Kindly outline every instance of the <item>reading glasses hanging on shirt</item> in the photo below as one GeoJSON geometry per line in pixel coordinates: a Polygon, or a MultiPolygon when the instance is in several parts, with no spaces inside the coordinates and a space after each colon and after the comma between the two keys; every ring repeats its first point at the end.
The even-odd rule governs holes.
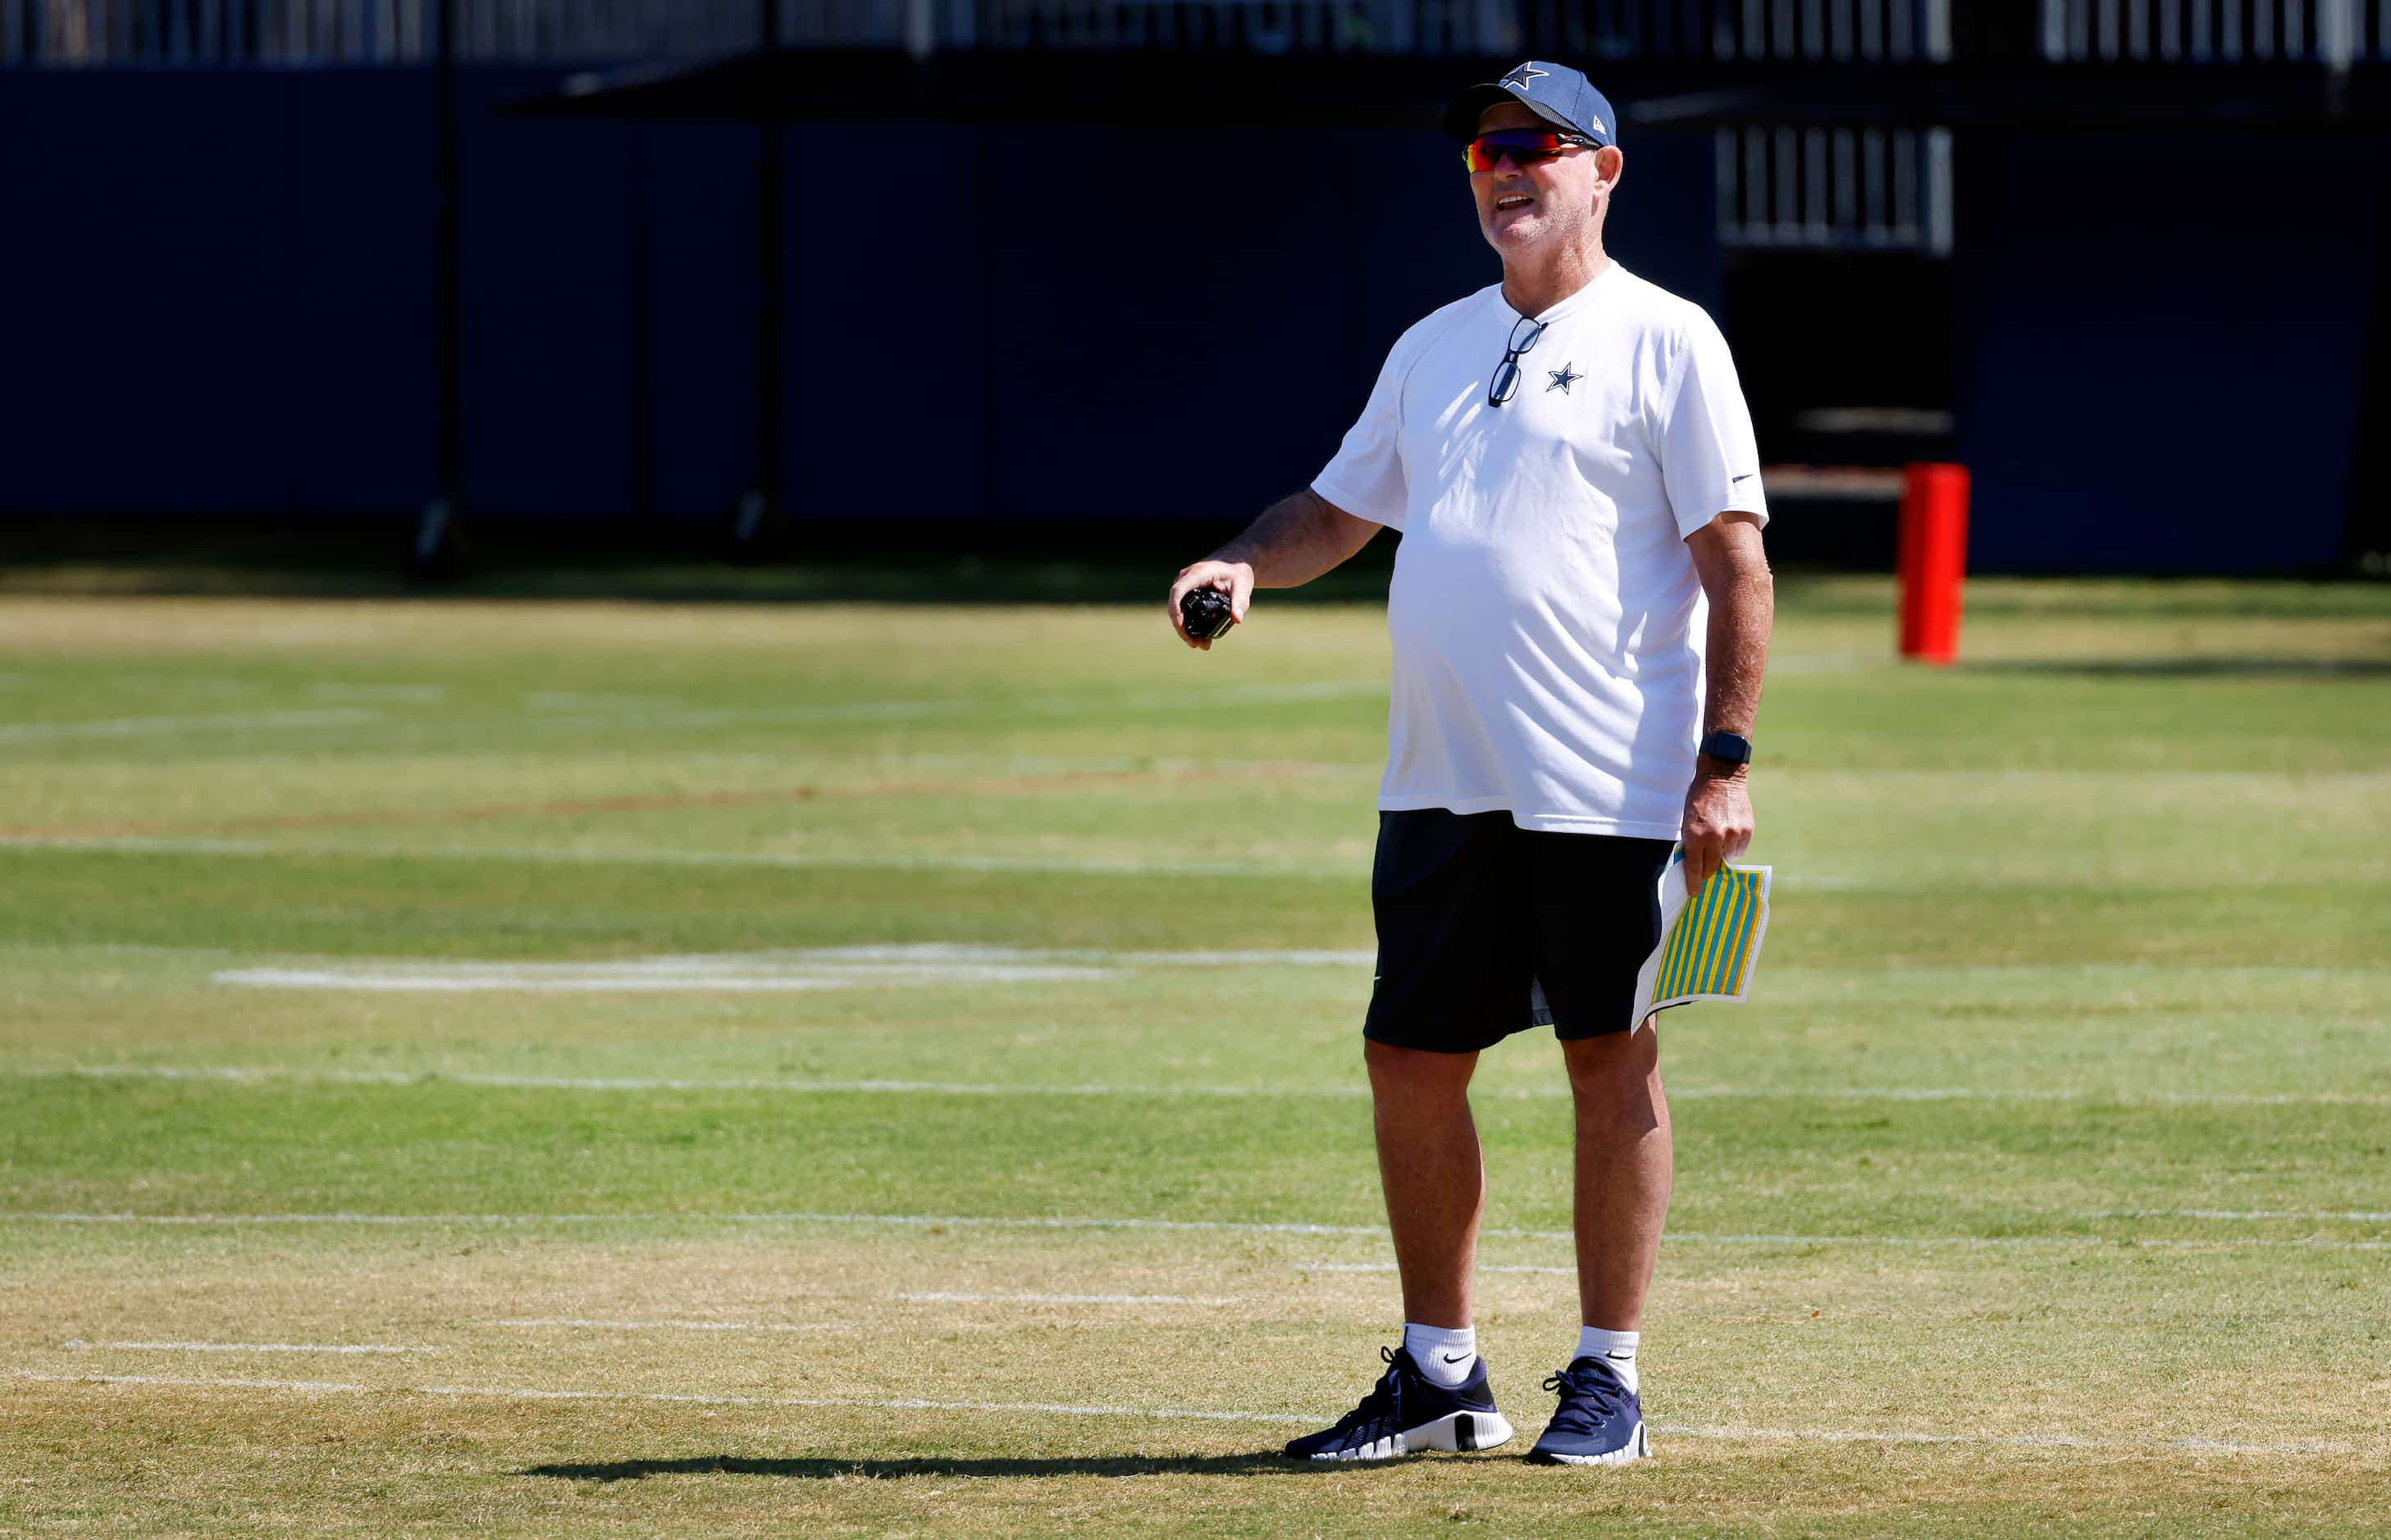
{"type": "Polygon", "coordinates": [[[1520,380],[1519,358],[1534,346],[1547,324],[1523,315],[1512,328],[1504,357],[1490,381],[1488,402],[1489,407],[1500,407],[1515,394],[1520,380]],[[1522,340],[1521,327],[1528,328],[1522,340]]]}

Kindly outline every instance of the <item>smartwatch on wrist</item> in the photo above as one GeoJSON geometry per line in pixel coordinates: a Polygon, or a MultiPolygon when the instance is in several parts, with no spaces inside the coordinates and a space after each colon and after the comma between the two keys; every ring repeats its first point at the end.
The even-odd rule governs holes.
{"type": "Polygon", "coordinates": [[[1701,755],[1729,765],[1740,767],[1749,764],[1752,754],[1752,747],[1750,739],[1740,735],[1718,730],[1705,736],[1699,744],[1698,752],[1701,755]]]}

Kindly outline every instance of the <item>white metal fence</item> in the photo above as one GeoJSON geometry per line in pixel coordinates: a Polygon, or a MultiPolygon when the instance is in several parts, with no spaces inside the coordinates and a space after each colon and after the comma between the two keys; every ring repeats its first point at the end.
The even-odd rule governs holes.
{"type": "MultiPolygon", "coordinates": [[[[903,46],[918,54],[964,48],[1204,49],[1559,58],[1598,69],[1607,60],[1664,58],[1836,63],[1951,59],[1953,0],[447,0],[458,57],[474,62],[685,60],[776,45],[903,46]]],[[[432,57],[439,0],[0,0],[0,67],[402,65],[432,57]]],[[[1952,238],[1951,138],[1947,131],[1756,126],[1716,132],[1717,227],[1728,245],[1949,251],[1952,238]]],[[[2150,61],[2201,66],[2253,61],[2314,62],[2334,67],[2391,57],[2391,0],[2036,0],[2040,57],[2055,62],[2150,61]]]]}
{"type": "MultiPolygon", "coordinates": [[[[1835,62],[1950,58],[1953,0],[775,0],[780,44],[905,46],[919,52],[959,47],[1220,47],[1271,53],[1320,51],[1547,56],[1587,62],[1661,57],[1835,62]]],[[[435,0],[0,0],[0,65],[369,64],[420,62],[433,48],[435,0]]],[[[2391,0],[2037,0],[2040,54],[2050,60],[2209,63],[2279,60],[2327,62],[2391,58],[2391,0]]],[[[767,0],[452,0],[459,56],[475,61],[700,58],[755,46],[764,38],[767,0]]]]}
{"type": "MultiPolygon", "coordinates": [[[[424,62],[436,49],[436,0],[0,0],[0,62],[52,66],[391,65],[424,62]]],[[[458,57],[477,61],[701,57],[752,46],[757,41],[760,11],[752,0],[453,0],[452,22],[458,57]]]]}
{"type": "MultiPolygon", "coordinates": [[[[971,47],[1196,47],[1257,51],[1557,57],[1594,64],[1633,57],[1857,61],[1948,58],[1951,0],[775,0],[771,33],[779,44],[904,46],[916,52],[971,47]]],[[[434,47],[436,0],[0,0],[0,65],[401,65],[424,60],[434,47]]],[[[767,35],[767,0],[451,0],[459,57],[476,61],[660,59],[706,57],[756,46],[767,35]]]]}
{"type": "Polygon", "coordinates": [[[1723,242],[1729,246],[1922,251],[1938,257],[1949,254],[1953,242],[1952,144],[1949,130],[1755,127],[1717,129],[1715,135],[1716,225],[1723,242]]]}
{"type": "Polygon", "coordinates": [[[2040,40],[2042,56],[2054,61],[2098,62],[2124,60],[2199,63],[2281,60],[2345,66],[2357,60],[2391,58],[2391,0],[2040,0],[2040,40]]]}
{"type": "Polygon", "coordinates": [[[1841,62],[1947,58],[1951,51],[1951,0],[1516,0],[1517,41],[1564,58],[1701,57],[1721,60],[1771,59],[1841,62]]]}

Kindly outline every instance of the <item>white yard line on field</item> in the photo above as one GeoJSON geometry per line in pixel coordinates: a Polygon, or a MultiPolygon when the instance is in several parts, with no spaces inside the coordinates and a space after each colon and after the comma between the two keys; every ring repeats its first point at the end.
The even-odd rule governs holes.
{"type": "MultiPolygon", "coordinates": [[[[627,1225],[687,1224],[859,1226],[928,1228],[969,1227],[1061,1230],[1092,1229],[1178,1233],[1272,1234],[1387,1238],[1385,1226],[1289,1222],[1246,1222],[1086,1216],[1033,1217],[780,1212],[380,1214],[356,1213],[164,1214],[40,1211],[0,1212],[0,1223],[243,1227],[285,1226],[627,1225]]],[[[2264,1249],[2374,1251],[2391,1251],[2391,1241],[2307,1237],[2292,1238],[2168,1237],[2014,1236],[1735,1233],[1670,1231],[1666,1239],[1683,1245],[1956,1249],[2174,1249],[2213,1251],[2264,1249]]],[[[1486,1226],[1483,1237],[1570,1242],[1570,1231],[1486,1226]]]]}
{"type": "Polygon", "coordinates": [[[218,970],[212,982],[226,986],[430,993],[505,992],[639,993],[796,991],[885,984],[1038,982],[1117,977],[1123,967],[1338,966],[1358,972],[1371,964],[1372,953],[1308,950],[1114,953],[942,943],[916,943],[562,962],[394,959],[304,967],[252,967],[218,970]]]}
{"type": "Polygon", "coordinates": [[[226,970],[213,977],[217,984],[265,988],[333,990],[348,992],[433,994],[507,992],[556,993],[644,993],[686,992],[697,988],[722,993],[784,993],[850,987],[854,981],[814,978],[719,979],[701,984],[669,979],[531,978],[495,972],[472,978],[336,972],[318,970],[256,969],[226,970]]]}
{"type": "MultiPolygon", "coordinates": [[[[511,1089],[816,1094],[860,1094],[1048,1097],[1361,1098],[1370,1094],[1360,1084],[1295,1085],[985,1083],[884,1079],[808,1079],[767,1077],[559,1076],[445,1071],[316,1071],[274,1065],[196,1066],[126,1064],[0,1067],[0,1076],[213,1082],[236,1084],[348,1084],[434,1088],[445,1084],[511,1089]]],[[[1676,1100],[1770,1100],[1842,1102],[1925,1102],[1966,1101],[2180,1106],[2391,1105],[2391,1095],[2351,1092],[2219,1093],[1979,1087],[1791,1087],[1673,1086],[1668,1094],[1676,1100]]],[[[1479,1087],[1480,1100],[1568,1100],[1566,1086],[1479,1087]]],[[[852,975],[857,982],[948,982],[948,975],[893,969],[893,972],[852,975]]],[[[1356,953],[1257,954],[1293,966],[1347,962],[1356,953]]],[[[1208,955],[1121,954],[1140,967],[1171,966],[1208,955]]],[[[704,974],[637,973],[622,964],[624,980],[653,979],[653,989],[668,989],[674,977],[705,978],[704,974]]],[[[564,989],[574,988],[572,974],[543,985],[535,982],[507,987],[564,989]]],[[[236,969],[215,975],[218,979],[273,970],[236,969]]],[[[1067,979],[1090,976],[1065,968],[1052,976],[1067,979]]],[[[398,974],[396,978],[437,980],[445,974],[398,974]]],[[[443,986],[426,982],[410,986],[430,990],[443,986]]]]}
{"type": "MultiPolygon", "coordinates": [[[[896,722],[990,712],[1070,717],[1094,712],[1174,712],[1220,705],[1266,705],[1385,697],[1389,686],[1378,679],[1160,691],[1126,689],[1116,694],[1035,696],[1018,699],[980,696],[909,700],[881,699],[778,707],[659,710],[648,705],[568,714],[554,708],[579,698],[556,693],[529,697],[527,715],[504,719],[511,725],[556,728],[633,726],[643,729],[752,725],[896,722]]],[[[0,742],[28,742],[86,738],[116,738],[202,731],[310,727],[382,720],[386,713],[375,710],[350,708],[162,715],[93,720],[0,723],[0,742]]],[[[427,685],[335,685],[317,686],[318,698],[376,699],[409,704],[438,704],[447,698],[446,687],[427,685]]],[[[483,718],[416,717],[408,725],[484,725],[483,718]]]]}
{"type": "MultiPolygon", "coordinates": [[[[1385,1226],[1095,1217],[950,1216],[786,1212],[669,1213],[663,1212],[510,1213],[472,1213],[397,1214],[346,1212],[264,1213],[158,1214],[127,1213],[0,1211],[0,1223],[206,1226],[497,1225],[501,1226],[716,1223],[747,1226],[819,1224],[925,1227],[967,1226],[1052,1230],[1114,1229],[1210,1233],[1262,1233],[1385,1237],[1385,1226]]],[[[1565,1238],[1566,1232],[1488,1231],[1483,1234],[1565,1238]]]]}
{"type": "Polygon", "coordinates": [[[929,751],[823,755],[818,760],[735,752],[717,754],[695,753],[680,756],[692,760],[717,759],[735,764],[750,764],[786,775],[795,764],[885,774],[894,769],[939,769],[953,773],[1000,776],[1150,774],[1167,776],[1208,772],[1248,773],[1376,779],[1383,771],[1383,759],[1354,760],[1225,756],[1113,755],[1104,756],[1033,754],[991,751],[979,752],[929,751]]]}
{"type": "Polygon", "coordinates": [[[1041,982],[1110,978],[1116,970],[1079,967],[1015,967],[955,964],[910,967],[896,965],[827,965],[817,969],[771,972],[642,972],[626,965],[562,965],[551,970],[500,965],[467,971],[456,967],[413,970],[345,970],[261,968],[221,970],[211,981],[220,985],[262,988],[421,994],[501,993],[638,994],[679,993],[781,993],[910,984],[1041,982]]]}
{"type": "Polygon", "coordinates": [[[349,725],[381,719],[383,712],[360,708],[330,708],[68,721],[0,723],[0,742],[32,742],[133,737],[200,731],[239,731],[349,725]]]}
{"type": "Polygon", "coordinates": [[[513,1318],[485,1321],[478,1324],[503,1328],[531,1329],[583,1329],[617,1331],[676,1330],[727,1332],[789,1333],[848,1329],[844,1325],[809,1323],[754,1323],[711,1320],[574,1318],[513,1318]]]}
{"type": "Polygon", "coordinates": [[[2078,1216],[2088,1219],[2137,1219],[2158,1218],[2212,1221],[2339,1221],[2391,1224],[2391,1210],[2228,1210],[2207,1209],[2139,1209],[2126,1208],[2087,1211],[2078,1216]]]}
{"type": "Polygon", "coordinates": [[[2307,1237],[2293,1238],[2235,1238],[2039,1236],[1847,1236],[1758,1233],[1754,1234],[1670,1232],[1665,1238],[1674,1242],[1732,1246],[1835,1246],[1915,1248],[1956,1248],[2214,1250],[2276,1249],[2327,1251],[2391,1251],[2391,1240],[2365,1240],[2307,1237]]]}
{"type": "Polygon", "coordinates": [[[69,1350],[252,1353],[293,1353],[345,1354],[427,1354],[446,1352],[443,1347],[420,1345],[292,1343],[258,1343],[200,1341],[87,1341],[71,1338],[60,1345],[69,1350]]]}
{"type": "Polygon", "coordinates": [[[1084,1304],[1096,1305],[1128,1305],[1157,1304],[1192,1306],[1219,1306],[1242,1303],[1243,1297],[1199,1297],[1166,1295],[1108,1294],[1002,1293],[951,1291],[903,1291],[890,1295],[895,1300],[916,1303],[1084,1304]]]}
{"type": "Polygon", "coordinates": [[[2391,1446],[2364,1446],[2337,1443],[2262,1443],[2191,1438],[2137,1440],[2103,1440],[2060,1434],[1960,1434],[1875,1430],[1812,1430],[1694,1425],[1654,1422],[1651,1431],[1666,1437],[1738,1441],[1778,1441],[1971,1446],[2100,1451],[2165,1451],[2243,1455],[2323,1455],[2379,1457],[2391,1452],[2391,1446]]]}
{"type": "MultiPolygon", "coordinates": [[[[1389,1262],[1343,1264],[1318,1262],[1306,1262],[1290,1264],[1292,1271],[1345,1274],[1390,1274],[1398,1271],[1397,1264],[1389,1262]]],[[[1498,1265],[1480,1264],[1474,1268],[1475,1272],[1484,1274],[1556,1275],[1574,1276],[1578,1270],[1573,1266],[1540,1265],[1498,1265]]]]}
{"type": "Polygon", "coordinates": [[[0,849],[56,850],[85,853],[188,854],[254,857],[284,853],[304,855],[304,851],[278,851],[276,847],[255,841],[193,839],[160,840],[131,836],[59,836],[31,834],[0,834],[0,849]]]}
{"type": "MultiPolygon", "coordinates": [[[[1122,966],[1348,965],[1375,961],[1376,953],[1359,949],[1245,948],[1171,951],[1117,951],[1099,948],[1024,948],[976,943],[921,943],[690,955],[700,957],[869,956],[893,955],[1023,956],[1122,966]]],[[[2071,980],[2109,976],[2139,982],[2160,971],[2204,989],[2214,981],[2269,982],[2288,979],[2391,984],[2391,965],[2357,963],[2331,966],[2235,964],[2191,966],[2148,963],[2015,963],[1906,967],[1870,973],[1870,978],[1908,986],[1953,978],[2000,980],[2039,976],[2071,980]]],[[[226,957],[294,966],[420,964],[498,959],[366,956],[195,943],[31,940],[0,936],[0,952],[24,953],[42,959],[67,959],[87,953],[149,955],[162,957],[226,957]]],[[[1900,1089],[1900,1097],[1920,1099],[1984,1095],[2065,1100],[2093,1094],[2163,1098],[2174,1095],[2234,1095],[2263,1102],[2309,1093],[2180,1093],[2126,1090],[2090,1092],[2081,1088],[1950,1088],[1900,1089]]],[[[1848,980],[1853,969],[1787,964],[1771,974],[1803,981],[1848,980]]],[[[42,837],[19,838],[0,834],[0,849],[40,844],[42,837]]],[[[2372,1097],[2372,1094],[2319,1092],[2315,1096],[2372,1097]]],[[[1875,1097],[1877,1090],[1856,1086],[1847,1094],[1875,1097]]],[[[1810,1094],[1806,1088],[1793,1087],[1784,1094],[1810,1094]]]]}
{"type": "MultiPolygon", "coordinates": [[[[657,848],[614,849],[509,844],[410,844],[38,833],[0,833],[0,849],[49,850],[81,853],[189,854],[253,859],[417,861],[511,863],[538,866],[1039,874],[1097,877],[1202,877],[1365,882],[1370,873],[1366,855],[1351,861],[1224,860],[1202,861],[954,853],[763,852],[657,848]]],[[[1952,879],[1911,869],[1885,877],[1801,871],[1778,873],[1775,886],[1792,892],[1939,892],[1952,879]]],[[[2142,974],[2181,971],[2172,962],[2099,965],[2083,970],[2142,974]]],[[[1974,884],[2014,892],[2045,891],[2053,884],[2038,878],[1974,884]]],[[[2237,971],[2334,974],[2357,969],[2251,969],[2237,971]]],[[[2279,884],[2253,879],[2242,886],[2279,884]]]]}
{"type": "Polygon", "coordinates": [[[1376,954],[1369,950],[1291,949],[1254,949],[1166,951],[1150,950],[1111,951],[1091,948],[1027,948],[931,943],[793,950],[772,953],[722,954],[692,961],[743,957],[771,957],[827,961],[924,963],[945,960],[963,961],[1027,960],[1078,962],[1122,967],[1213,967],[1250,965],[1363,968],[1373,965],[1376,954]]]}
{"type": "Polygon", "coordinates": [[[410,845],[72,835],[0,834],[0,848],[54,850],[85,853],[187,854],[254,858],[412,860],[520,863],[536,865],[964,872],[1149,877],[1241,877],[1287,879],[1366,879],[1366,863],[1328,866],[1285,863],[1115,860],[992,855],[852,854],[651,849],[622,851],[509,845],[410,845]]]}
{"type": "MultiPolygon", "coordinates": [[[[31,1069],[0,1072],[29,1078],[77,1078],[220,1082],[235,1084],[342,1084],[429,1087],[444,1083],[485,1088],[591,1091],[695,1091],[789,1093],[937,1094],[962,1096],[1098,1096],[1141,1094],[1137,1088],[1107,1085],[1027,1087],[937,1082],[549,1076],[433,1072],[287,1072],[274,1068],[207,1067],[89,1066],[60,1070],[31,1069]]],[[[1154,1090],[1149,1095],[1270,1095],[1271,1091],[1197,1087],[1186,1092],[1154,1090]]]]}
{"type": "MultiPolygon", "coordinates": [[[[2021,1249],[2091,1250],[2111,1249],[2227,1251],[2270,1250],[2391,1251],[2391,1241],[2308,1237],[2287,1238],[2256,1238],[2012,1236],[1916,1236],[1687,1232],[1668,1231],[1662,1239],[1669,1245],[1778,1248],[1849,1247],[1857,1248],[1992,1250],[2021,1249]]],[[[1289,1264],[1293,1271],[1361,1274],[1396,1272],[1397,1264],[1388,1262],[1351,1264],[1302,1263],[1289,1264]]],[[[1573,1239],[1568,1232],[1487,1229],[1480,1235],[1552,1241],[1573,1239]]],[[[1575,1274],[1575,1267],[1480,1265],[1477,1272],[1575,1274]]]]}
{"type": "Polygon", "coordinates": [[[450,695],[450,687],[435,684],[373,684],[328,681],[314,684],[311,693],[319,699],[373,700],[409,704],[435,704],[445,702],[450,695]]]}
{"type": "Polygon", "coordinates": [[[1068,1416],[1098,1416],[1310,1425],[1323,1419],[1302,1415],[1026,1402],[956,1402],[899,1398],[881,1399],[716,1394],[694,1392],[640,1392],[532,1388],[436,1386],[381,1387],[346,1382],[119,1375],[68,1376],[10,1370],[7,1378],[36,1382],[434,1396],[528,1401],[572,1401],[767,1407],[772,1406],[994,1413],[1015,1412],[1068,1416]]]}
{"type": "MultiPolygon", "coordinates": [[[[877,1399],[439,1385],[381,1387],[355,1382],[121,1375],[70,1376],[15,1370],[7,1378],[38,1383],[377,1395],[415,1395],[533,1402],[571,1402],[1030,1414],[1319,1426],[1333,1415],[1027,1402],[968,1402],[902,1398],[877,1399]]],[[[1654,1431],[1666,1436],[1728,1441],[1778,1441],[2122,1451],[2182,1451],[2219,1454],[2384,1457],[2391,1447],[2320,1442],[2264,1443],[2197,1438],[2156,1439],[2091,1439],[2064,1434],[1971,1434],[1897,1430],[1816,1430],[1655,1423],[1654,1431]]]]}
{"type": "Polygon", "coordinates": [[[1389,684],[1381,678],[1264,686],[1229,686],[1161,691],[1131,687],[1110,693],[1017,697],[962,696],[910,699],[886,699],[772,707],[614,711],[534,716],[524,724],[551,727],[636,726],[644,729],[711,726],[893,722],[996,712],[1009,715],[1080,716],[1095,713],[1181,712],[1224,705],[1268,705],[1387,697],[1389,684]]]}
{"type": "Polygon", "coordinates": [[[1699,1086],[1668,1088],[1671,1098],[1758,1098],[1922,1102],[1955,1101],[2000,1101],[2204,1106],[2333,1105],[2391,1105],[2391,1093],[2339,1092],[2213,1092],[2126,1089],[1963,1087],[1749,1087],[1699,1086]]]}
{"type": "Polygon", "coordinates": [[[680,697],[652,695],[595,693],[552,690],[525,692],[520,698],[521,705],[533,712],[589,712],[607,713],[634,713],[656,710],[677,711],[686,708],[686,701],[680,697]]]}
{"type": "MultiPolygon", "coordinates": [[[[1206,877],[1366,881],[1367,861],[1343,863],[1150,860],[1008,855],[743,852],[659,849],[614,850],[496,844],[406,844],[19,833],[0,835],[0,849],[52,850],[81,853],[186,854],[251,858],[508,862],[532,865],[1035,874],[1101,877],[1206,877]]],[[[1859,879],[1788,873],[1777,880],[1780,887],[1843,890],[1879,886],[1859,879]]]]}

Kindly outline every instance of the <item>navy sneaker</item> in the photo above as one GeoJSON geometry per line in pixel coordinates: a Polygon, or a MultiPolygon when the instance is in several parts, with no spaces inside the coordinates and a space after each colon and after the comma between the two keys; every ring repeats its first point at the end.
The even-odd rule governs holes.
{"type": "Polygon", "coordinates": [[[1407,1351],[1381,1348],[1381,1358],[1389,1366],[1367,1396],[1331,1429],[1288,1443],[1284,1452],[1292,1458],[1318,1460],[1384,1460],[1424,1451],[1460,1452],[1493,1448],[1510,1440],[1513,1427],[1496,1409],[1482,1357],[1473,1367],[1470,1378],[1455,1389],[1444,1389],[1428,1380],[1407,1351]]]}
{"type": "Polygon", "coordinates": [[[1651,1455],[1637,1392],[1629,1390],[1614,1367],[1596,1356],[1582,1356],[1544,1382],[1544,1389],[1559,1392],[1559,1408],[1526,1458],[1533,1464],[1622,1465],[1651,1455]]]}

